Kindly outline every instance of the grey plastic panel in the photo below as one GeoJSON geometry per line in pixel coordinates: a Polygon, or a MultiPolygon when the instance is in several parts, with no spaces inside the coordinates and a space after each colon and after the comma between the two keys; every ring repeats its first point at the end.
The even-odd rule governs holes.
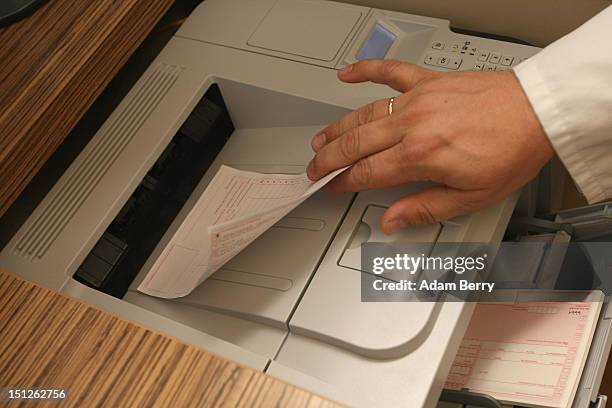
{"type": "MultiPolygon", "coordinates": [[[[217,79],[230,113],[234,126],[238,129],[267,129],[272,133],[274,128],[316,126],[320,128],[350,112],[349,106],[361,103],[354,100],[354,96],[349,99],[344,99],[348,95],[334,95],[328,87],[337,88],[339,85],[334,73],[319,68],[260,56],[244,57],[252,55],[239,52],[229,58],[234,63],[245,62],[252,71],[251,78],[243,79],[245,69],[239,66],[233,69],[233,74],[225,70],[217,79]],[[308,89],[298,85],[303,81],[295,81],[295,75],[304,75],[303,68],[317,77],[308,89]],[[326,97],[317,97],[317,93],[326,97]]],[[[285,164],[303,164],[304,157],[312,154],[310,148],[305,151],[299,151],[283,149],[281,153],[285,164]]],[[[269,146],[268,150],[257,150],[258,161],[268,164],[278,163],[279,151],[275,146],[269,146]]],[[[244,164],[250,164],[252,160],[237,152],[232,154],[244,164]]],[[[214,56],[218,51],[217,46],[209,51],[214,56]]],[[[231,149],[243,149],[238,145],[233,145],[231,149]]],[[[271,135],[270,138],[277,138],[279,135],[271,135]]],[[[192,46],[194,42],[186,42],[192,46]]],[[[370,94],[372,89],[365,91],[370,94]]]]}
{"type": "Polygon", "coordinates": [[[400,245],[413,243],[418,245],[419,254],[429,255],[440,233],[442,227],[439,223],[428,225],[413,227],[396,233],[391,236],[385,235],[380,228],[380,221],[387,208],[378,206],[367,206],[362,217],[354,228],[353,234],[346,248],[343,252],[338,265],[340,266],[363,271],[361,263],[361,245],[370,242],[386,242],[390,244],[396,243],[400,245]]]}
{"type": "Polygon", "coordinates": [[[194,40],[212,43],[276,57],[332,68],[337,64],[349,43],[354,37],[370,10],[369,8],[324,0],[261,0],[255,1],[233,0],[215,0],[202,3],[180,29],[177,36],[194,40]]]}
{"type": "Polygon", "coordinates": [[[248,39],[255,31],[268,12],[278,0],[239,1],[223,0],[221,1],[208,1],[204,2],[192,12],[191,16],[182,25],[176,36],[225,46],[236,47],[245,46],[248,39]]]}
{"type": "MultiPolygon", "coordinates": [[[[291,327],[294,332],[319,338],[363,354],[380,358],[405,353],[407,349],[416,348],[428,336],[427,329],[433,322],[437,313],[434,302],[361,303],[361,272],[338,264],[353,235],[353,231],[367,209],[372,206],[387,207],[397,199],[427,186],[423,184],[413,184],[397,188],[360,193],[354,201],[335,238],[291,321],[291,327]]],[[[508,201],[474,216],[445,223],[438,238],[444,242],[460,242],[465,239],[477,242],[488,242],[494,238],[500,240],[513,208],[513,201],[508,201]],[[470,224],[478,224],[483,230],[470,237],[470,224]]],[[[382,236],[379,223],[372,223],[373,235],[382,236]]],[[[435,227],[427,233],[435,242],[439,228],[435,227]]],[[[402,239],[402,234],[397,234],[390,239],[402,239]]]]}
{"type": "Polygon", "coordinates": [[[333,61],[336,57],[342,46],[363,16],[365,10],[336,2],[314,2],[310,0],[281,0],[271,9],[250,38],[247,43],[252,46],[323,61],[333,61]]]}

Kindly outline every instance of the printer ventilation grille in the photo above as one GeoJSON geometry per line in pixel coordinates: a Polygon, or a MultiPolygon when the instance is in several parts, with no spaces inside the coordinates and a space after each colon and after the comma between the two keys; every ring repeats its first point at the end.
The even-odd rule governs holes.
{"type": "Polygon", "coordinates": [[[13,248],[15,253],[29,259],[34,260],[43,258],[50,247],[111,166],[174,84],[182,71],[181,67],[164,64],[159,64],[151,70],[149,75],[134,89],[124,109],[115,113],[114,118],[108,121],[97,136],[83,153],[83,159],[74,163],[66,174],[47,197],[40,208],[35,213],[35,218],[13,248]]]}

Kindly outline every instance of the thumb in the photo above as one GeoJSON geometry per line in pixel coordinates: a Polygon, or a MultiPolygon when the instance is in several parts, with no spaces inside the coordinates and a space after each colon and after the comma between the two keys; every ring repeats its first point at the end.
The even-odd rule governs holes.
{"type": "Polygon", "coordinates": [[[442,221],[477,210],[475,203],[481,202],[482,192],[478,190],[470,191],[459,190],[444,186],[435,187],[404,197],[393,204],[385,213],[381,221],[381,226],[385,234],[392,234],[398,230],[411,226],[436,223],[442,221]]]}
{"type": "Polygon", "coordinates": [[[344,82],[355,83],[371,81],[380,84],[385,84],[400,92],[406,92],[425,79],[441,77],[443,73],[419,67],[413,64],[405,63],[395,60],[372,59],[374,60],[364,60],[345,67],[338,71],[338,78],[344,82]]]}

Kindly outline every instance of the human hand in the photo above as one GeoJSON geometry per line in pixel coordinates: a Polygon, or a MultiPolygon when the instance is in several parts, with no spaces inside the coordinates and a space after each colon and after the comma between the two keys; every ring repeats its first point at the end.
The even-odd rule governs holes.
{"type": "Polygon", "coordinates": [[[388,114],[388,99],[375,101],[351,113],[320,131],[311,142],[315,154],[306,171],[310,180],[318,180],[332,171],[348,165],[353,165],[329,183],[326,190],[338,192],[357,191],[395,186],[414,181],[433,181],[439,185],[397,200],[385,213],[381,222],[382,230],[388,234],[411,225],[433,223],[480,210],[500,201],[530,181],[553,156],[554,151],[513,71],[442,73],[391,60],[365,60],[349,66],[337,73],[341,81],[353,83],[369,81],[387,85],[402,93],[394,99],[393,114],[388,114]]]}

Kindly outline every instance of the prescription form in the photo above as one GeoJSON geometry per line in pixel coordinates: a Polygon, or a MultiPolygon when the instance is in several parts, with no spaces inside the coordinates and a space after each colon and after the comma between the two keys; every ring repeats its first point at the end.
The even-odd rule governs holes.
{"type": "Polygon", "coordinates": [[[347,168],[339,169],[314,183],[305,175],[264,174],[239,170],[223,165],[218,171],[179,227],[171,237],[150,267],[138,290],[149,295],[164,298],[175,298],[187,295],[212,274],[288,213],[347,168]]]}
{"type": "Polygon", "coordinates": [[[479,303],[476,307],[470,323],[450,371],[445,387],[451,389],[468,389],[473,392],[488,394],[504,403],[536,407],[570,407],[574,397],[586,359],[602,302],[522,302],[518,303],[479,303]]]}

